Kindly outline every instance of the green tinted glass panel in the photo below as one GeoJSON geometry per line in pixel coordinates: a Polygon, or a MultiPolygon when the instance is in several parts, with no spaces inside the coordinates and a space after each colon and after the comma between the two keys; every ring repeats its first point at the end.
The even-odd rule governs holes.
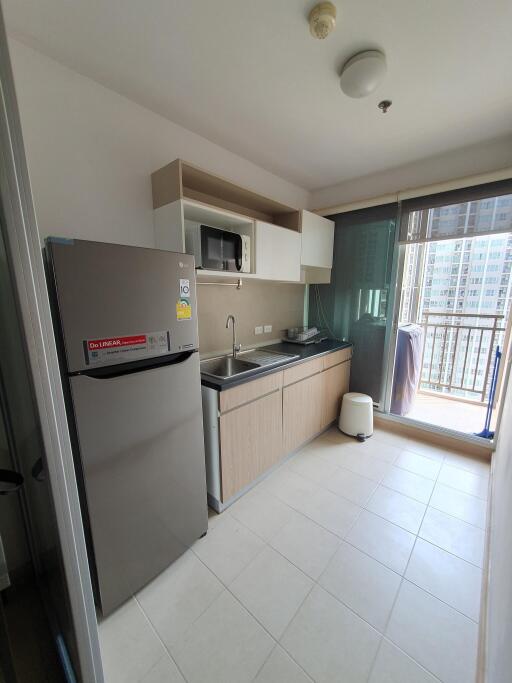
{"type": "Polygon", "coordinates": [[[384,348],[390,308],[390,289],[397,214],[397,205],[387,205],[330,217],[335,221],[334,257],[331,283],[327,285],[313,285],[310,290],[310,324],[329,330],[330,334],[353,342],[355,346],[351,372],[350,390],[369,394],[377,404],[381,400],[384,366],[384,348]]]}

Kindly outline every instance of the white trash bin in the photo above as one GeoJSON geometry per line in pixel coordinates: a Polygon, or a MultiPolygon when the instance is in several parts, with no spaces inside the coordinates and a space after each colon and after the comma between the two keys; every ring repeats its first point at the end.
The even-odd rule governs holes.
{"type": "Polygon", "coordinates": [[[371,397],[362,393],[352,392],[344,394],[338,424],[340,431],[347,435],[356,437],[359,441],[363,441],[373,434],[373,402],[371,397]]]}

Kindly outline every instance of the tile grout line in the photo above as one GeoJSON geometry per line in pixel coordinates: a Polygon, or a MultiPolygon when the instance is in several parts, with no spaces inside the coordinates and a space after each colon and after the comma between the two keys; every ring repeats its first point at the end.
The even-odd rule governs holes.
{"type": "MultiPolygon", "coordinates": [[[[479,565],[464,558],[457,554],[442,547],[428,539],[425,538],[418,533],[417,536],[419,539],[448,554],[457,559],[483,572],[483,568],[479,565]]],[[[481,531],[483,531],[477,527],[474,527],[481,531]]],[[[436,509],[435,507],[431,509],[436,509]]]]}
{"type": "MultiPolygon", "coordinates": [[[[131,595],[137,604],[149,626],[151,630],[154,634],[164,649],[165,653],[168,657],[174,664],[186,683],[188,683],[188,680],[181,668],[170,652],[151,620],[143,608],[136,595],[131,595]]],[[[154,666],[157,664],[159,660],[153,665],[154,666]]],[[[145,673],[149,673],[150,669],[145,673]]]]}
{"type": "MultiPolygon", "coordinates": [[[[264,547],[260,549],[257,553],[242,569],[231,581],[232,584],[266,548],[267,547],[274,551],[289,563],[308,579],[314,582],[315,580],[291,560],[272,545],[272,541],[265,538],[249,527],[241,520],[231,515],[234,521],[242,526],[264,543],[264,547]]],[[[329,531],[319,524],[284,502],[280,500],[294,512],[300,515],[317,526],[321,529],[328,532],[338,540],[339,544],[343,539],[329,531]]],[[[193,553],[213,575],[227,588],[228,586],[199,556],[193,553]]],[[[290,522],[285,522],[278,530],[275,535],[281,532],[290,522]]]]}
{"type": "MultiPolygon", "coordinates": [[[[397,592],[398,593],[404,580],[413,585],[460,614],[478,625],[478,623],[468,615],[448,603],[404,576],[407,569],[418,538],[459,560],[481,571],[480,567],[437,545],[419,535],[420,530],[425,516],[429,508],[429,504],[421,504],[426,506],[420,523],[418,533],[415,533],[403,528],[378,514],[366,508],[361,508],[361,512],[366,511],[374,515],[405,532],[415,536],[415,540],[403,574],[393,569],[368,553],[347,540],[347,537],[359,518],[359,514],[354,522],[343,538],[341,538],[329,530],[310,518],[300,511],[293,508],[288,504],[278,499],[294,511],[307,519],[320,528],[326,531],[338,539],[338,547],[329,560],[326,566],[318,579],[314,579],[306,573],[291,560],[280,552],[279,550],[272,545],[272,541],[268,541],[254,531],[243,522],[237,519],[238,522],[268,545],[273,550],[290,563],[304,575],[316,584],[366,623],[384,637],[385,627],[382,632],[364,618],[337,596],[319,583],[319,580],[338,551],[342,543],[346,543],[359,552],[377,563],[384,568],[402,578],[397,592]]],[[[280,531],[287,526],[288,522],[280,528],[280,531]]],[[[405,494],[400,494],[408,498],[405,494]]],[[[409,499],[419,502],[411,498],[409,499]]]]}
{"type": "MultiPolygon", "coordinates": [[[[197,622],[206,612],[220,597],[225,590],[228,590],[232,596],[233,595],[226,584],[193,550],[193,545],[188,549],[193,553],[195,558],[204,566],[207,571],[213,575],[218,582],[222,585],[223,589],[198,615],[190,624],[188,628],[194,626],[197,622]]],[[[157,636],[171,660],[175,663],[178,669],[186,681],[188,681],[181,669],[172,655],[170,651],[158,633],[158,631],[152,622],[150,617],[145,611],[142,605],[139,601],[136,595],[132,595],[143,613],[146,619],[157,636]]],[[[266,546],[263,546],[242,570],[234,577],[233,582],[241,573],[258,555],[262,553],[266,546]]]]}
{"type": "MultiPolygon", "coordinates": [[[[365,503],[364,507],[359,505],[341,495],[331,491],[333,493],[338,497],[356,506],[361,508],[360,512],[359,512],[357,517],[350,527],[346,534],[342,538],[341,536],[341,541],[347,543],[372,559],[378,562],[383,566],[392,571],[396,571],[387,565],[386,565],[376,558],[375,558],[351,543],[351,542],[346,539],[350,532],[357,522],[363,510],[371,513],[383,520],[416,537],[413,548],[413,551],[416,544],[416,540],[418,537],[422,540],[434,546],[458,559],[467,563],[479,569],[483,569],[475,564],[446,549],[439,546],[431,541],[420,536],[421,527],[423,523],[426,514],[429,508],[436,510],[456,520],[482,531],[481,527],[479,527],[451,514],[438,509],[430,505],[430,502],[435,489],[444,461],[442,461],[441,466],[435,480],[424,477],[423,478],[433,482],[433,486],[432,491],[429,497],[429,501],[425,503],[394,489],[388,487],[381,483],[377,483],[373,480],[369,479],[363,475],[356,475],[361,476],[369,481],[376,483],[376,490],[380,485],[387,489],[405,497],[411,500],[420,504],[425,505],[425,511],[422,516],[417,533],[412,532],[384,517],[378,513],[368,509],[366,506],[369,501],[375,492],[371,495],[369,500],[365,503]]],[[[315,524],[321,528],[334,535],[339,539],[340,537],[329,529],[310,517],[304,512],[290,505],[290,504],[271,492],[267,492],[282,503],[286,505],[299,514],[311,521],[315,524]]],[[[293,470],[292,471],[293,473],[310,483],[310,479],[302,474],[293,470]]],[[[343,467],[337,466],[341,470],[352,472],[351,470],[346,470],[343,467]]],[[[312,482],[322,488],[326,488],[319,484],[315,481],[312,482]]],[[[445,602],[436,596],[432,596],[443,602],[445,602]]],[[[447,603],[443,603],[451,607],[457,611],[456,609],[447,603]]],[[[248,527],[245,527],[251,531],[253,530],[248,527]]],[[[461,612],[465,616],[470,619],[472,617],[468,617],[461,612]]],[[[414,582],[407,580],[411,583],[415,583],[414,582]]],[[[416,475],[421,477],[423,475],[416,475]]],[[[257,533],[256,535],[261,538],[257,533]]],[[[465,495],[471,495],[470,493],[465,495]]],[[[329,489],[324,489],[329,491],[329,489]]],[[[476,498],[475,496],[472,497],[476,498]]],[[[417,587],[421,588],[420,586],[417,587]]]]}
{"type": "MultiPolygon", "coordinates": [[[[415,539],[400,581],[395,597],[383,630],[383,639],[385,636],[387,631],[394,611],[396,606],[401,589],[404,584],[405,576],[419,536],[418,535],[422,525],[432,497],[439,474],[444,464],[445,459],[444,457],[433,487],[432,490],[418,529],[418,534],[415,535],[415,539]]],[[[377,658],[377,654],[376,654],[373,661],[368,680],[369,680],[373,672],[377,658]]],[[[416,659],[411,657],[415,663],[419,664],[416,659]]],[[[382,641],[379,648],[379,651],[382,643],[382,641]]]]}
{"type": "MultiPolygon", "coordinates": [[[[423,503],[394,489],[390,489],[382,484],[377,484],[377,487],[382,486],[411,500],[425,506],[425,510],[417,533],[411,531],[403,527],[375,512],[369,509],[365,506],[361,506],[340,495],[336,494],[341,499],[351,503],[361,508],[357,518],[351,525],[349,529],[343,537],[340,537],[329,529],[310,517],[305,512],[294,507],[287,502],[271,492],[267,492],[280,502],[288,507],[295,512],[313,523],[322,529],[335,536],[341,542],[345,542],[380,564],[384,567],[398,574],[400,574],[393,569],[365,551],[352,544],[347,538],[350,532],[357,522],[362,512],[366,511],[376,516],[401,530],[406,532],[434,546],[458,559],[467,563],[479,569],[483,569],[479,565],[475,564],[460,556],[436,544],[431,541],[420,536],[421,527],[423,523],[426,514],[429,508],[433,509],[454,519],[478,530],[483,531],[481,528],[460,518],[438,509],[430,505],[430,503],[423,503]]],[[[266,542],[266,540],[241,521],[236,518],[235,519],[262,540],[266,542]]],[[[293,473],[296,474],[307,481],[310,480],[306,477],[296,472],[293,473]]],[[[436,480],[429,480],[434,482],[433,490],[430,496],[429,501],[432,497],[436,482],[436,480]]],[[[281,529],[285,527],[287,523],[285,523],[281,529]]],[[[283,555],[289,562],[290,560],[283,555]]],[[[279,551],[271,546],[274,550],[279,551]]]]}
{"type": "MultiPolygon", "coordinates": [[[[201,558],[198,558],[210,572],[212,572],[216,577],[224,586],[224,590],[228,592],[241,607],[268,635],[274,642],[274,646],[259,669],[255,677],[257,676],[272,653],[276,646],[280,644],[281,636],[278,640],[268,629],[241,601],[231,590],[229,585],[225,583],[205,564],[201,558]]],[[[315,581],[308,576],[301,570],[288,560],[284,558],[310,580],[313,584],[297,608],[287,625],[282,635],[283,635],[291,623],[309,595],[315,586],[315,581]]],[[[237,575],[231,582],[232,584],[250,564],[268,547],[274,550],[267,542],[265,545],[237,575]]],[[[285,650],[290,657],[297,665],[297,666],[309,676],[296,660],[285,650]]],[[[214,601],[214,602],[220,597],[221,593],[214,601]]],[[[197,619],[193,622],[196,623],[197,619]]],[[[202,614],[206,612],[205,610],[202,614]]]]}
{"type": "MultiPolygon", "coordinates": [[[[313,589],[317,586],[322,590],[326,591],[326,593],[332,596],[338,603],[342,605],[365,623],[374,631],[380,636],[380,641],[370,669],[369,678],[373,671],[376,659],[382,645],[382,642],[384,639],[389,642],[392,643],[385,635],[393,611],[397,601],[398,595],[403,584],[404,580],[409,580],[405,578],[405,573],[409,565],[417,540],[419,536],[419,532],[415,534],[415,539],[413,547],[410,554],[403,574],[401,575],[396,572],[395,573],[402,577],[391,609],[385,626],[382,633],[371,624],[363,618],[356,612],[352,608],[347,605],[336,596],[331,593],[320,584],[319,580],[325,571],[325,568],[324,569],[318,579],[313,579],[308,575],[299,567],[292,562],[275,548],[271,545],[271,541],[269,541],[258,534],[251,529],[242,521],[232,515],[231,516],[236,522],[240,524],[252,533],[264,543],[264,547],[258,551],[258,552],[242,569],[234,578],[231,583],[233,583],[236,579],[263,551],[267,546],[276,552],[299,571],[311,581],[312,581],[312,585],[310,589],[295,611],[293,615],[285,629],[279,639],[276,639],[268,630],[245,606],[231,590],[229,585],[220,579],[203,561],[200,557],[196,555],[196,556],[207,569],[209,571],[213,573],[219,581],[229,593],[249,616],[251,616],[269,636],[274,642],[274,646],[269,654],[265,659],[255,676],[256,678],[278,645],[282,648],[281,641],[285,634],[288,629],[303,605],[311,593],[313,589]]],[[[362,512],[365,508],[356,504],[352,501],[350,501],[342,496],[339,495],[332,491],[330,492],[338,497],[360,508],[357,516],[355,520],[351,523],[350,527],[347,531],[344,536],[340,538],[337,534],[333,534],[331,530],[320,524],[315,520],[310,517],[302,511],[291,505],[286,501],[281,498],[277,495],[270,491],[266,491],[266,493],[271,495],[278,500],[284,504],[292,510],[297,513],[304,517],[322,529],[333,535],[338,541],[338,549],[342,542],[345,542],[351,545],[346,539],[347,536],[357,522],[362,512]]],[[[419,528],[421,528],[425,515],[429,507],[432,494],[439,477],[439,474],[445,462],[445,457],[442,462],[440,467],[439,472],[435,480],[430,479],[426,477],[422,478],[435,482],[432,491],[429,497],[429,501],[426,505],[424,513],[419,528]]],[[[307,477],[296,471],[292,469],[292,472],[308,482],[312,482],[317,487],[321,489],[324,487],[313,480],[311,480],[307,477]]],[[[308,677],[309,679],[309,675],[300,665],[290,654],[285,648],[283,648],[287,654],[308,677]]],[[[358,550],[380,564],[384,567],[391,571],[395,571],[393,570],[366,553],[360,549],[356,548],[358,550]]],[[[409,654],[405,653],[408,657],[424,670],[427,670],[413,658],[409,654]]],[[[201,614],[193,623],[195,623],[202,615],[213,603],[211,603],[201,614]]],[[[381,484],[384,477],[378,482],[374,482],[374,480],[367,479],[376,483],[377,488],[381,484]]],[[[276,535],[289,523],[285,522],[280,528],[276,535]]],[[[337,549],[328,562],[326,568],[329,565],[337,551],[337,549]]],[[[347,469],[336,465],[334,466],[340,469],[347,469]]],[[[374,458],[382,462],[386,462],[383,460],[378,458],[374,458]]],[[[395,524],[389,521],[382,517],[390,524],[395,524]]],[[[394,525],[398,527],[396,528],[403,529],[398,525],[394,525]]],[[[435,596],[431,596],[438,600],[440,599],[435,596]]],[[[420,587],[418,585],[419,590],[425,590],[420,587]]],[[[401,495],[405,495],[404,493],[398,492],[401,495]]],[[[431,595],[428,591],[424,591],[428,594],[431,595]]],[[[221,596],[219,595],[213,602],[221,596]]],[[[388,463],[390,466],[394,463],[388,463]]],[[[412,475],[417,473],[411,472],[412,475]]],[[[409,471],[402,468],[399,469],[404,469],[404,471],[409,471]]],[[[363,476],[365,479],[364,475],[357,475],[359,476],[363,476]]],[[[423,475],[415,475],[420,477],[423,475]]],[[[412,581],[411,584],[416,585],[412,581]]],[[[462,615],[468,618],[467,615],[462,615]]],[[[412,498],[411,498],[411,500],[417,500],[412,498]]],[[[476,526],[471,524],[470,524],[470,526],[476,526]]],[[[453,555],[457,558],[459,556],[453,555]]],[[[440,600],[441,603],[445,601],[440,600]]],[[[420,457],[426,457],[425,455],[420,457]]],[[[462,557],[457,559],[463,559],[462,557]]],[[[171,655],[171,659],[174,660],[171,655]]],[[[397,647],[394,643],[392,644],[397,647]]],[[[409,498],[409,496],[405,496],[409,498]]]]}
{"type": "MultiPolygon", "coordinates": [[[[307,677],[313,680],[306,670],[302,667],[281,643],[281,641],[289,627],[302,607],[316,585],[316,582],[312,580],[313,584],[302,601],[301,601],[278,640],[273,635],[272,637],[275,641],[275,645],[261,666],[256,675],[252,680],[255,680],[277,646],[281,647],[295,664],[297,665],[300,670],[304,672],[307,677]]],[[[254,618],[260,623],[254,615],[246,608],[245,608],[249,613],[254,618]]]]}
{"type": "MultiPolygon", "coordinates": [[[[376,484],[376,489],[381,486],[395,492],[423,505],[426,505],[427,509],[430,507],[443,513],[452,518],[462,522],[478,529],[483,530],[482,528],[477,525],[467,521],[461,518],[437,508],[430,503],[435,487],[438,483],[443,483],[438,481],[439,475],[441,471],[444,461],[442,461],[440,469],[438,474],[437,474],[435,479],[428,478],[400,467],[405,471],[425,479],[434,483],[432,492],[429,497],[429,502],[425,503],[402,492],[392,488],[382,483],[386,475],[382,479],[377,482],[377,481],[364,476],[340,465],[336,465],[337,469],[344,471],[346,471],[361,477],[375,484],[376,484]]],[[[336,492],[329,489],[322,484],[320,484],[316,481],[311,479],[303,474],[292,469],[292,473],[311,483],[323,489],[332,493],[343,500],[357,506],[369,511],[378,516],[381,517],[379,514],[369,510],[366,508],[366,504],[370,501],[369,500],[362,506],[355,502],[336,492]]],[[[268,493],[279,500],[279,501],[284,503],[296,511],[301,513],[302,515],[307,516],[304,512],[293,507],[288,503],[282,499],[276,494],[269,491],[268,493]]],[[[442,484],[458,492],[476,499],[476,500],[486,502],[485,500],[478,497],[455,488],[445,484],[442,484]]],[[[400,527],[400,525],[394,524],[402,529],[405,527],[400,527]]],[[[374,495],[375,491],[371,494],[370,498],[374,495]]],[[[319,455],[319,457],[326,461],[323,457],[319,455]]],[[[375,458],[381,462],[385,461],[375,458]]],[[[318,524],[315,519],[311,521],[314,521],[318,524]]],[[[385,518],[383,517],[387,521],[391,521],[385,518]]],[[[394,463],[387,463],[391,465],[394,463]]],[[[308,517],[309,520],[313,518],[308,517]]],[[[465,469],[460,471],[466,471],[465,469]]],[[[321,528],[326,528],[325,526],[321,528]]],[[[404,529],[406,531],[410,530],[404,529]]],[[[408,533],[413,533],[412,531],[408,533]]],[[[449,550],[445,552],[450,552],[449,550]]],[[[463,557],[459,559],[464,559],[463,557]]],[[[329,531],[329,529],[325,529],[329,531]]],[[[423,523],[423,517],[422,520],[423,523]]]]}
{"type": "Polygon", "coordinates": [[[427,594],[448,607],[459,614],[466,619],[470,621],[478,627],[480,623],[459,609],[448,603],[431,592],[430,591],[404,576],[403,580],[418,588],[427,594]]]}
{"type": "Polygon", "coordinates": [[[423,671],[440,683],[447,683],[441,679],[435,674],[434,674],[412,657],[408,653],[395,643],[388,638],[387,636],[383,635],[381,644],[385,641],[395,648],[405,656],[412,661],[423,671]]]}
{"type": "MultiPolygon", "coordinates": [[[[356,611],[328,589],[318,582],[322,576],[338,551],[342,543],[346,543],[380,565],[387,570],[392,572],[403,579],[402,575],[381,562],[364,551],[356,547],[344,538],[335,537],[338,539],[338,547],[329,560],[326,566],[317,579],[314,579],[308,575],[299,567],[293,563],[290,559],[285,556],[277,549],[272,546],[270,542],[267,541],[253,531],[249,527],[245,527],[250,531],[266,542],[268,546],[291,564],[310,580],[311,580],[313,584],[305,597],[297,608],[285,629],[281,637],[277,640],[277,644],[284,649],[288,656],[304,671],[298,662],[293,657],[284,646],[281,645],[281,641],[295,617],[315,587],[317,587],[325,592],[346,609],[350,611],[354,616],[363,622],[373,631],[378,634],[380,639],[375,658],[380,648],[380,643],[385,637],[384,633],[385,627],[382,632],[356,611]]],[[[268,632],[261,622],[242,603],[240,603],[249,614],[268,632]]],[[[329,531],[323,527],[313,520],[310,520],[320,528],[329,531]]],[[[233,595],[238,602],[240,602],[238,598],[230,592],[229,586],[225,586],[228,591],[233,595]]],[[[271,654],[271,652],[258,672],[261,670],[271,654]]],[[[288,505],[290,508],[296,512],[298,511],[288,505]]],[[[402,582],[401,580],[397,593],[400,588],[402,582]]],[[[246,526],[241,520],[239,523],[246,526]]],[[[373,662],[370,671],[370,675],[373,667],[373,662]]],[[[412,660],[420,666],[416,660],[412,660]]],[[[299,512],[302,516],[306,516],[304,514],[299,512]]],[[[410,658],[413,659],[410,655],[406,655],[410,658]]],[[[309,673],[305,672],[309,678],[309,673]]],[[[276,639],[271,633],[272,638],[276,639]]],[[[351,527],[347,533],[350,533],[351,527]]],[[[389,614],[391,615],[392,608],[389,614]]],[[[287,525],[285,524],[282,528],[287,525]]]]}
{"type": "MultiPolygon", "coordinates": [[[[380,640],[369,670],[368,681],[374,671],[376,660],[385,640],[413,661],[423,670],[433,675],[436,680],[441,680],[429,671],[404,650],[394,643],[386,634],[401,590],[406,581],[471,621],[478,626],[478,622],[407,578],[405,576],[417,543],[418,538],[482,571],[482,568],[420,536],[420,531],[427,513],[429,509],[436,510],[431,504],[433,494],[443,468],[446,464],[462,472],[484,479],[484,477],[447,461],[447,455],[443,456],[438,474],[434,480],[394,464],[400,455],[397,455],[392,463],[367,453],[370,458],[434,482],[432,491],[426,504],[401,492],[386,486],[382,483],[386,475],[376,481],[335,463],[334,467],[338,470],[346,471],[370,481],[376,485],[375,490],[362,506],[329,489],[299,472],[291,469],[294,474],[314,485],[318,489],[328,491],[340,499],[349,503],[359,509],[355,518],[350,524],[347,531],[341,536],[317,521],[300,509],[293,506],[272,492],[262,488],[262,492],[272,496],[293,511],[333,536],[337,542],[337,547],[318,578],[314,579],[279,551],[271,545],[272,540],[268,540],[255,532],[226,509],[224,513],[243,527],[263,542],[263,546],[236,575],[229,584],[225,583],[196,553],[191,546],[191,551],[206,569],[210,573],[217,579],[222,587],[221,591],[193,621],[188,628],[192,627],[222,595],[225,590],[238,603],[245,613],[253,619],[271,639],[273,646],[256,673],[252,680],[254,681],[279,645],[309,680],[313,680],[309,674],[280,643],[306,601],[317,586],[328,594],[339,604],[347,609],[379,635],[380,640]],[[234,582],[263,552],[266,548],[270,548],[289,563],[311,582],[311,586],[305,596],[295,610],[279,638],[275,637],[241,601],[232,591],[230,587],[234,582]],[[400,576],[400,582],[388,616],[382,632],[365,619],[354,610],[326,588],[320,584],[320,580],[331,563],[342,543],[346,543],[382,566],[400,576]],[[402,575],[359,548],[346,540],[359,519],[364,510],[415,536],[414,542],[402,575]],[[417,533],[415,534],[365,507],[379,486],[386,488],[426,506],[417,533]]],[[[162,657],[167,656],[186,682],[187,678],[161,637],[139,600],[135,593],[133,598],[149,626],[164,650],[162,657]]],[[[478,526],[440,509],[439,512],[481,531],[485,531],[478,526]]],[[[472,498],[485,502],[484,499],[446,484],[442,484],[449,488],[472,498]]],[[[440,462],[423,454],[403,448],[402,452],[407,452],[435,462],[440,462]]],[[[273,537],[274,538],[289,524],[287,520],[279,529],[273,537]]],[[[147,673],[160,662],[161,657],[152,664],[147,673]]],[[[388,444],[399,450],[398,446],[388,444]]],[[[215,532],[215,525],[210,532],[215,532]]]]}
{"type": "MultiPolygon", "coordinates": [[[[281,643],[283,637],[303,605],[315,587],[317,587],[324,591],[345,608],[349,610],[353,615],[362,621],[370,628],[378,634],[381,640],[385,634],[381,632],[372,624],[359,614],[350,606],[346,604],[335,595],[319,583],[319,580],[332,560],[334,556],[343,542],[346,542],[344,538],[339,537],[323,527],[313,520],[311,520],[315,525],[336,537],[338,541],[338,546],[318,578],[319,579],[314,579],[306,573],[278,550],[271,545],[271,542],[265,540],[241,521],[236,520],[252,533],[256,535],[260,540],[264,541],[267,546],[276,552],[312,582],[312,585],[304,598],[298,606],[279,639],[277,640],[259,620],[239,599],[230,589],[229,585],[225,584],[221,579],[214,574],[224,586],[226,590],[230,593],[249,615],[256,620],[259,625],[266,631],[287,654],[307,676],[309,679],[311,677],[294,658],[291,654],[281,643]]],[[[363,554],[377,562],[390,571],[394,571],[384,565],[374,558],[360,550],[363,554]]],[[[263,550],[263,548],[244,568],[237,576],[238,577],[254,560],[263,550]]],[[[258,671],[255,678],[261,670],[266,662],[270,657],[275,647],[273,649],[269,654],[258,671]]],[[[285,504],[291,509],[305,517],[307,517],[304,514],[296,510],[286,503],[285,504]]],[[[204,562],[206,568],[212,571],[204,562]]],[[[281,529],[287,524],[286,522],[281,529]]],[[[232,581],[236,580],[236,576],[232,581]]],[[[202,562],[201,558],[198,559],[202,562]]],[[[349,530],[347,534],[351,531],[349,530]]]]}

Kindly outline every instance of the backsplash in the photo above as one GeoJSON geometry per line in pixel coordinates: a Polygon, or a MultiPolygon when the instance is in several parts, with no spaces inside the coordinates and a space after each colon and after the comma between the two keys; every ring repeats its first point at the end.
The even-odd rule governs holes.
{"type": "Polygon", "coordinates": [[[236,321],[237,340],[245,348],[282,338],[285,329],[302,325],[303,316],[304,285],[250,280],[244,280],[242,289],[238,290],[234,287],[207,285],[197,285],[200,354],[205,354],[230,350],[232,343],[232,330],[225,327],[228,314],[234,314],[236,321]],[[272,324],[272,332],[255,335],[254,327],[272,324]]]}

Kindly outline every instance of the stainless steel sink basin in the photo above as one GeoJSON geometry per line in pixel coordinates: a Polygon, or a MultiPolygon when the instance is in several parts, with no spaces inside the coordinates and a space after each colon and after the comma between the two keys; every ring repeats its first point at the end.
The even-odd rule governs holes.
{"type": "Polygon", "coordinates": [[[260,367],[258,364],[230,356],[219,357],[201,361],[200,366],[201,373],[215,377],[225,379],[252,371],[260,367]]]}
{"type": "Polygon", "coordinates": [[[201,373],[207,375],[220,379],[225,379],[253,372],[261,369],[291,361],[299,358],[299,355],[281,353],[264,349],[253,349],[240,352],[237,358],[229,355],[214,358],[201,361],[200,366],[201,373]]]}

